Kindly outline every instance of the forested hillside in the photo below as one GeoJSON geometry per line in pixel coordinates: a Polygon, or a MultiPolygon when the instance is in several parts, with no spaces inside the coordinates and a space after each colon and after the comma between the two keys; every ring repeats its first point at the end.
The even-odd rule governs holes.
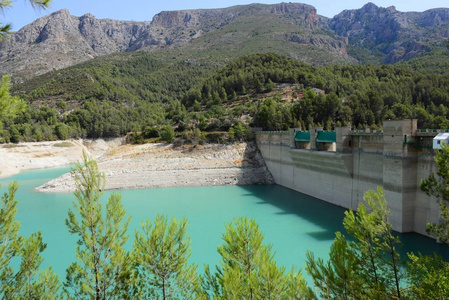
{"type": "MultiPolygon", "coordinates": [[[[190,91],[184,101],[188,108],[195,100],[207,105],[211,99],[217,99],[223,95],[262,93],[272,89],[278,83],[288,83],[296,86],[292,101],[267,101],[259,107],[258,112],[267,109],[286,114],[281,118],[273,116],[273,120],[277,120],[276,124],[270,125],[260,114],[256,116],[255,125],[268,129],[277,129],[295,126],[307,129],[310,124],[321,124],[329,129],[340,124],[352,124],[357,127],[373,127],[380,126],[383,119],[419,118],[419,127],[438,128],[445,128],[449,126],[447,122],[449,79],[449,75],[421,74],[406,66],[332,66],[320,67],[307,65],[286,57],[268,54],[269,55],[251,55],[236,60],[207,80],[198,88],[190,91]],[[312,88],[324,90],[322,92],[314,92],[312,88]]],[[[232,101],[233,96],[226,97],[232,101]]]]}
{"type": "Polygon", "coordinates": [[[305,129],[318,124],[328,129],[341,125],[351,124],[357,128],[378,128],[384,119],[418,118],[420,128],[448,128],[449,86],[449,75],[418,73],[408,66],[312,66],[286,56],[274,54],[254,54],[235,59],[219,70],[215,65],[186,60],[156,58],[152,53],[138,52],[131,55],[116,54],[109,58],[104,57],[63,70],[51,72],[24,84],[14,86],[14,93],[24,99],[29,104],[26,110],[13,119],[4,118],[2,136],[6,141],[60,139],[75,137],[111,137],[120,136],[130,132],[143,133],[143,137],[159,137],[166,127],[173,127],[179,136],[193,136],[198,140],[204,139],[207,132],[231,132],[231,138],[245,138],[251,125],[270,130],[297,127],[305,129]]]}

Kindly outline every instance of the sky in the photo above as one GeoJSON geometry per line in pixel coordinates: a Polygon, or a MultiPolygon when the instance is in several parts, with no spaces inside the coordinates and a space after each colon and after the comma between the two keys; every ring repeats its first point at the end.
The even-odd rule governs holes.
{"type": "MultiPolygon", "coordinates": [[[[243,5],[253,3],[273,4],[282,2],[281,0],[277,1],[273,1],[255,0],[251,1],[239,0],[192,0],[188,1],[170,0],[157,1],[145,0],[65,0],[53,0],[50,8],[46,10],[37,11],[30,7],[29,0],[13,0],[13,7],[5,9],[2,16],[0,12],[0,23],[11,23],[14,31],[16,31],[40,17],[55,11],[65,8],[69,10],[72,15],[79,16],[89,13],[100,19],[107,18],[121,20],[146,21],[151,21],[153,16],[159,12],[169,10],[223,8],[236,5],[243,5]]],[[[385,7],[394,5],[398,11],[422,11],[433,8],[449,7],[449,0],[443,0],[359,0],[306,0],[298,2],[308,4],[314,6],[317,10],[318,14],[331,18],[345,9],[356,9],[360,8],[368,2],[372,2],[378,6],[385,7]]]]}

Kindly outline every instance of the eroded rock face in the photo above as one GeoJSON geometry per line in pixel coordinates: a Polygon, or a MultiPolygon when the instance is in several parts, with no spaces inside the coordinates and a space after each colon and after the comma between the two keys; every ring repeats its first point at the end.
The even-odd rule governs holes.
{"type": "Polygon", "coordinates": [[[350,45],[363,48],[370,50],[376,50],[385,53],[384,63],[394,63],[403,60],[407,60],[421,55],[429,49],[428,45],[437,43],[449,35],[449,30],[447,26],[449,23],[449,9],[433,9],[421,13],[413,12],[398,12],[394,6],[386,8],[379,7],[372,3],[368,3],[360,9],[354,10],[346,10],[331,19],[329,25],[331,29],[341,36],[347,37],[350,45]]]}
{"type": "Polygon", "coordinates": [[[309,27],[316,26],[320,21],[315,9],[311,6],[302,4],[283,3],[276,5],[257,5],[237,6],[223,9],[201,10],[165,11],[156,15],[151,22],[140,22],[120,21],[108,19],[98,19],[89,13],[80,17],[71,16],[68,10],[61,10],[43,17],[24,27],[7,38],[4,43],[0,45],[0,74],[14,74],[14,82],[19,82],[55,69],[61,69],[88,60],[97,56],[116,52],[135,51],[144,48],[148,49],[165,47],[176,44],[188,42],[204,34],[218,29],[240,16],[273,14],[284,15],[300,15],[299,22],[309,27]]]}
{"type": "MultiPolygon", "coordinates": [[[[19,82],[55,69],[60,69],[106,54],[129,51],[158,49],[182,43],[187,43],[199,37],[222,28],[231,22],[241,20],[254,20],[277,16],[291,20],[292,29],[284,33],[276,33],[275,37],[284,37],[290,42],[309,45],[320,51],[327,51],[343,60],[354,62],[353,58],[347,55],[346,46],[358,47],[384,54],[384,63],[392,63],[421,55],[430,49],[429,45],[434,45],[449,37],[449,9],[433,9],[421,13],[411,12],[406,13],[397,11],[394,7],[382,8],[370,2],[358,10],[345,10],[331,19],[319,16],[313,6],[296,3],[282,3],[274,5],[252,4],[221,9],[199,10],[165,11],[154,16],[151,22],[120,21],[108,19],[98,19],[89,14],[79,17],[71,16],[68,10],[61,10],[43,17],[24,27],[7,38],[0,46],[0,74],[12,74],[14,82],[19,82]]],[[[223,35],[223,39],[231,37],[223,35]]]]}
{"type": "Polygon", "coordinates": [[[16,81],[18,81],[42,74],[51,70],[67,67],[77,63],[85,61],[99,55],[122,51],[129,51],[139,40],[144,32],[148,31],[151,22],[130,22],[105,19],[100,20],[89,14],[79,17],[71,16],[68,10],[60,10],[50,15],[45,16],[26,26],[8,38],[0,47],[0,58],[1,74],[15,74],[16,81]]]}
{"type": "Polygon", "coordinates": [[[347,55],[346,45],[347,47],[347,40],[343,38],[339,40],[334,39],[328,36],[320,35],[301,35],[294,34],[290,35],[285,35],[290,41],[301,44],[310,44],[315,46],[326,50],[330,52],[337,53],[343,55],[347,55]]]}

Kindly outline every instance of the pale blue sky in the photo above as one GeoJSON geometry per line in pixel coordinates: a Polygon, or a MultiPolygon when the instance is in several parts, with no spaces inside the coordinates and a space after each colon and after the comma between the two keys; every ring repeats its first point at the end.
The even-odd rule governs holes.
{"type": "MultiPolygon", "coordinates": [[[[98,18],[108,18],[120,20],[151,21],[152,17],[161,11],[166,10],[197,9],[204,8],[218,8],[255,3],[274,4],[282,1],[268,1],[222,0],[211,1],[201,0],[192,0],[188,1],[170,0],[157,1],[141,0],[53,0],[51,8],[45,11],[36,11],[31,8],[27,0],[13,0],[15,7],[6,9],[3,16],[0,14],[0,21],[3,23],[12,23],[14,30],[17,30],[44,15],[66,7],[72,15],[79,16],[89,12],[98,18]]],[[[386,7],[393,5],[400,11],[422,11],[433,8],[445,7],[449,7],[449,0],[375,0],[370,2],[372,2],[379,6],[386,7]]],[[[361,7],[369,1],[367,0],[350,0],[342,1],[336,0],[332,1],[326,0],[309,0],[300,2],[312,5],[317,8],[318,14],[328,17],[332,17],[345,9],[356,9],[361,7]]]]}

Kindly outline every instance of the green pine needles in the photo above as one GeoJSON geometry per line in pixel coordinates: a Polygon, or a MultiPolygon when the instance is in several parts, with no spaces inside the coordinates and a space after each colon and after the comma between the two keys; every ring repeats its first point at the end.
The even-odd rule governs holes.
{"type": "Polygon", "coordinates": [[[106,204],[106,212],[102,211],[100,200],[105,183],[104,174],[100,173],[96,162],[83,153],[83,165],[77,165],[77,169],[72,172],[74,177],[77,189],[74,194],[77,202],[73,204],[80,216],[69,210],[66,222],[70,233],[78,235],[79,239],[76,254],[78,262],[72,263],[68,269],[63,291],[68,298],[79,299],[109,299],[113,298],[122,299],[128,298],[132,266],[129,252],[123,248],[128,239],[127,231],[130,219],[125,217],[125,211],[121,202],[121,194],[113,193],[106,204]]]}
{"type": "Polygon", "coordinates": [[[190,243],[190,239],[187,233],[187,220],[183,219],[179,221],[173,218],[169,223],[166,217],[161,216],[157,216],[153,224],[147,220],[142,226],[142,231],[136,231],[135,235],[134,250],[133,254],[137,273],[139,296],[146,299],[196,299],[201,297],[201,288],[200,279],[196,272],[197,266],[193,264],[189,264],[188,260],[191,255],[190,243]]]}
{"type": "Polygon", "coordinates": [[[18,187],[17,183],[14,182],[9,185],[8,192],[1,197],[0,220],[0,294],[3,299],[55,299],[59,290],[60,286],[57,275],[55,275],[51,268],[44,271],[38,271],[43,261],[41,254],[46,247],[40,231],[32,234],[28,237],[24,237],[19,234],[20,222],[15,220],[17,209],[17,201],[15,197],[18,187]],[[20,266],[15,269],[12,266],[12,259],[20,259],[20,266]]]}
{"type": "Polygon", "coordinates": [[[330,258],[326,265],[321,258],[315,259],[313,253],[307,252],[306,271],[312,276],[314,284],[318,289],[321,297],[327,299],[331,298],[346,299],[401,299],[401,271],[402,263],[397,247],[399,240],[392,233],[392,226],[388,219],[390,212],[388,208],[383,189],[379,187],[376,191],[371,190],[365,193],[364,197],[365,203],[360,203],[356,214],[351,210],[346,212],[343,223],[346,230],[351,237],[355,240],[349,243],[339,231],[330,250],[330,258]]]}
{"type": "Polygon", "coordinates": [[[285,267],[279,267],[276,263],[270,245],[263,244],[263,233],[259,231],[258,226],[254,219],[236,218],[233,223],[226,224],[226,230],[222,237],[224,243],[218,247],[218,251],[221,256],[220,266],[217,266],[217,271],[212,275],[207,265],[203,282],[205,291],[209,299],[314,299],[313,293],[307,285],[300,271],[296,271],[293,267],[290,273],[285,273],[285,267]]]}

